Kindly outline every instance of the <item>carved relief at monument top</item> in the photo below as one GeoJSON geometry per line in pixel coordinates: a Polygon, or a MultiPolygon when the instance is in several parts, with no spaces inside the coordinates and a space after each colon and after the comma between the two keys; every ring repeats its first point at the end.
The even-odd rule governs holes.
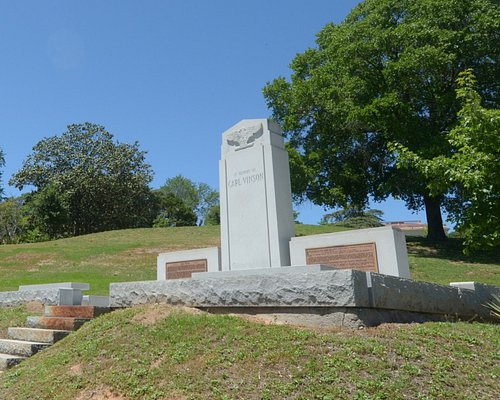
{"type": "Polygon", "coordinates": [[[262,123],[258,124],[240,128],[226,135],[226,141],[229,146],[234,146],[237,150],[241,150],[253,146],[255,140],[262,136],[263,132],[263,128],[262,123]]]}

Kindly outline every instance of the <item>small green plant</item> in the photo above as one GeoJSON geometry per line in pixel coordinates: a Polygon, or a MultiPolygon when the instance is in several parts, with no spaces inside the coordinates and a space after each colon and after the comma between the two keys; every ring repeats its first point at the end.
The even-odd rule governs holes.
{"type": "Polygon", "coordinates": [[[490,310],[491,315],[496,319],[500,319],[500,297],[499,297],[495,295],[491,296],[493,297],[491,301],[487,302],[486,305],[490,310]]]}

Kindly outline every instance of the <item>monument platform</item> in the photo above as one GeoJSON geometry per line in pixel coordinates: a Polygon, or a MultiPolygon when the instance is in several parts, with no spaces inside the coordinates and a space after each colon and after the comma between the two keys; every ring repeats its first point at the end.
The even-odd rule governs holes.
{"type": "Polygon", "coordinates": [[[454,286],[448,286],[368,272],[353,270],[339,270],[321,266],[266,268],[264,273],[241,271],[232,271],[221,274],[200,274],[193,279],[115,283],[110,284],[110,307],[128,307],[140,304],[160,302],[200,308],[215,313],[232,313],[256,315],[279,322],[292,323],[308,326],[326,326],[339,325],[354,328],[377,325],[386,322],[417,322],[447,320],[491,320],[488,309],[485,305],[493,295],[500,295],[500,287],[480,284],[469,285],[472,289],[454,286]]]}
{"type": "Polygon", "coordinates": [[[489,311],[485,305],[494,294],[500,295],[500,288],[477,284],[447,286],[411,280],[404,232],[391,226],[299,237],[295,238],[288,157],[281,129],[276,122],[266,119],[249,119],[241,121],[222,134],[221,159],[219,163],[220,179],[221,248],[198,249],[159,254],[157,264],[157,281],[117,283],[110,284],[110,307],[126,307],[145,303],[160,302],[195,307],[218,313],[252,314],[277,321],[308,325],[339,325],[353,327],[372,326],[385,322],[416,322],[452,319],[489,319],[489,311]]]}

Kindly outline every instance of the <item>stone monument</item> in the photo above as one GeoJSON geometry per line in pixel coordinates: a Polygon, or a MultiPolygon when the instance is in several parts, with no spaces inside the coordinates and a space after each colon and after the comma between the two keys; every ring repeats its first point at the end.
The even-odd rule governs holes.
{"type": "Polygon", "coordinates": [[[384,227],[302,237],[294,237],[294,228],[288,155],[286,151],[281,129],[277,123],[268,119],[249,119],[241,121],[222,134],[221,159],[219,164],[220,176],[221,247],[186,250],[159,254],[157,261],[157,280],[183,279],[211,275],[222,277],[221,272],[235,274],[231,271],[247,274],[291,273],[307,266],[308,271],[329,266],[342,269],[351,269],[409,278],[410,274],[404,234],[394,227],[384,227]]]}
{"type": "Polygon", "coordinates": [[[289,241],[294,235],[294,229],[288,156],[285,148],[281,129],[274,121],[266,119],[250,119],[241,121],[223,133],[220,167],[220,185],[222,270],[237,270],[286,266],[290,265],[289,241]]]}
{"type": "Polygon", "coordinates": [[[275,122],[265,119],[242,120],[223,134],[222,151],[220,163],[221,247],[188,250],[159,254],[157,268],[157,281],[110,283],[110,303],[112,307],[127,307],[137,304],[161,302],[202,308],[210,312],[258,315],[270,321],[315,326],[339,325],[354,328],[377,325],[388,322],[416,322],[448,320],[454,318],[490,320],[489,310],[484,305],[492,295],[498,295],[500,288],[472,282],[456,283],[452,287],[411,280],[404,233],[399,229],[391,226],[298,237],[294,237],[288,158],[279,126],[275,122]]]}

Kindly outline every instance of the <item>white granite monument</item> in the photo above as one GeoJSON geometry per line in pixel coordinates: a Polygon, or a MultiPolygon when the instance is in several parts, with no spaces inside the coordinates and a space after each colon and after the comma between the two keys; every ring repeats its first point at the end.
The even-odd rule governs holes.
{"type": "Polygon", "coordinates": [[[285,149],[281,128],[274,121],[267,119],[249,119],[241,121],[222,134],[221,158],[220,164],[221,248],[194,249],[160,254],[157,260],[157,280],[183,279],[198,276],[219,276],[223,270],[226,274],[235,271],[245,274],[290,273],[306,266],[312,271],[314,266],[322,268],[329,266],[342,269],[351,269],[409,278],[410,274],[404,236],[400,230],[392,227],[385,227],[294,238],[294,228],[288,155],[285,149]]]}
{"type": "Polygon", "coordinates": [[[289,240],[294,236],[294,228],[288,156],[285,148],[281,129],[274,121],[266,119],[250,119],[241,121],[223,133],[220,167],[221,239],[222,243],[222,270],[237,270],[286,266],[290,266],[289,240]]]}

